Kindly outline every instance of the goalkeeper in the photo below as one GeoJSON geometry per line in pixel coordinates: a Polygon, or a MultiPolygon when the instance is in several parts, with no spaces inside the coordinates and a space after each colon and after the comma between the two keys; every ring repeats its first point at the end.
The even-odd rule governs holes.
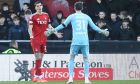
{"type": "Polygon", "coordinates": [[[51,34],[55,32],[64,28],[70,23],[72,24],[73,33],[72,44],[71,42],[70,53],[70,58],[68,66],[69,70],[69,79],[67,83],[68,84],[74,83],[73,82],[73,78],[74,62],[75,56],[78,55],[78,51],[82,51],[81,52],[83,55],[84,67],[85,83],[86,84],[91,84],[91,82],[90,82],[88,77],[89,75],[89,63],[88,59],[89,53],[89,45],[88,32],[88,28],[87,30],[88,25],[94,30],[99,33],[104,34],[102,35],[108,36],[109,34],[110,33],[106,30],[102,30],[95,25],[89,16],[81,12],[81,11],[83,8],[83,3],[81,2],[76,2],[74,6],[76,13],[72,14],[69,16],[67,18],[64,23],[59,25],[59,26],[54,29],[51,29],[45,32],[45,35],[49,36],[51,34]]]}

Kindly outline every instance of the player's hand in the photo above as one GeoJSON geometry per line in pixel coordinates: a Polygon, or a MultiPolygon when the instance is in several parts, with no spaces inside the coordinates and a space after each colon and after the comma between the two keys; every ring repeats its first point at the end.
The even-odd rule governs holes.
{"type": "Polygon", "coordinates": [[[108,29],[104,29],[106,30],[102,30],[101,34],[105,35],[107,38],[109,36],[109,32],[108,29]]]}
{"type": "Polygon", "coordinates": [[[30,42],[33,42],[33,36],[30,36],[30,42]]]}
{"type": "Polygon", "coordinates": [[[63,37],[62,34],[64,33],[55,33],[55,34],[58,38],[62,38],[63,37]]]}
{"type": "Polygon", "coordinates": [[[44,33],[44,35],[48,37],[49,36],[55,32],[55,30],[53,29],[47,29],[44,33]]]}
{"type": "Polygon", "coordinates": [[[32,36],[31,34],[30,39],[33,39],[33,35],[32,36]]]}

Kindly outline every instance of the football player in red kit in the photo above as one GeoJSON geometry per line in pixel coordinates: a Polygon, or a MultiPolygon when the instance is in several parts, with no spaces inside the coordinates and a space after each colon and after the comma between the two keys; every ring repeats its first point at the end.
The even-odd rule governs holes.
{"type": "MultiPolygon", "coordinates": [[[[40,1],[36,1],[38,2],[35,2],[35,7],[36,13],[33,14],[30,18],[29,23],[29,27],[28,31],[30,36],[31,41],[31,45],[34,53],[35,55],[36,60],[35,61],[36,65],[35,63],[35,76],[33,77],[33,81],[36,82],[47,82],[47,81],[42,79],[41,66],[42,59],[44,54],[46,50],[46,44],[47,38],[44,34],[44,33],[47,29],[48,28],[53,28],[50,23],[50,19],[47,13],[45,13],[42,11],[43,7],[42,3],[40,1]]],[[[56,33],[56,35],[59,39],[60,38],[63,36],[59,33],[56,33]]]]}

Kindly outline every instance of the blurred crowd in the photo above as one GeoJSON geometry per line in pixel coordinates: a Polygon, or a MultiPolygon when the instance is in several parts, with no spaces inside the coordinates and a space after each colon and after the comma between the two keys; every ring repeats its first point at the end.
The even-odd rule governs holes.
{"type": "MultiPolygon", "coordinates": [[[[68,15],[74,13],[73,6],[74,2],[78,1],[82,1],[84,5],[84,7],[83,12],[90,16],[95,24],[100,28],[109,30],[110,34],[108,37],[106,37],[100,34],[93,31],[92,31],[90,27],[88,28],[89,38],[91,40],[136,40],[138,39],[136,38],[140,36],[140,0],[41,0],[44,4],[44,9],[43,7],[44,12],[47,12],[51,18],[51,23],[54,28],[58,26],[59,24],[63,23],[68,15]],[[58,8],[57,10],[55,9],[58,8]],[[53,14],[51,13],[54,12],[53,14]]],[[[0,40],[29,40],[28,27],[28,21],[30,16],[35,12],[34,7],[34,2],[38,0],[14,0],[14,4],[11,8],[8,3],[2,3],[1,7],[0,16],[0,40]]],[[[47,39],[52,40],[71,40],[72,36],[72,32],[71,25],[68,26],[68,27],[60,31],[58,31],[63,33],[63,38],[59,39],[54,35],[53,34],[47,39]]]]}

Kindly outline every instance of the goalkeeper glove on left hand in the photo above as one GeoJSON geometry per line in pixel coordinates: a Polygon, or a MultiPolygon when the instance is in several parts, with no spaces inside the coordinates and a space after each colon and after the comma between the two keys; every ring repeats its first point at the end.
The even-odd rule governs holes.
{"type": "Polygon", "coordinates": [[[49,36],[55,32],[55,29],[48,29],[44,32],[45,36],[49,37],[47,36],[49,36]]]}
{"type": "Polygon", "coordinates": [[[109,36],[109,30],[108,32],[106,28],[105,30],[101,30],[103,31],[99,32],[107,37],[109,36]]]}

